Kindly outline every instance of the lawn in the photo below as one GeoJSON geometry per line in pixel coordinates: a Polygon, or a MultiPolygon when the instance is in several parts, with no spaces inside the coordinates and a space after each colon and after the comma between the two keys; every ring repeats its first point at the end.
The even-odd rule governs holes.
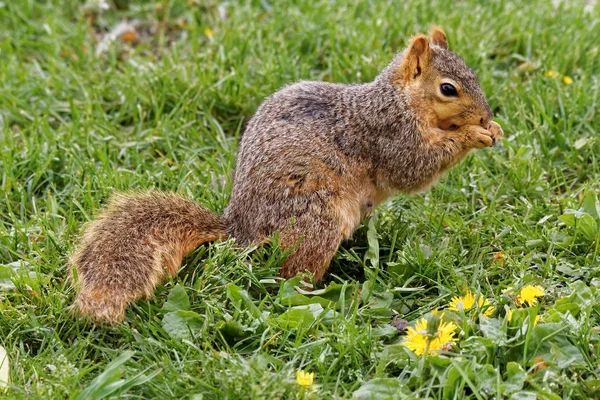
{"type": "Polygon", "coordinates": [[[597,158],[600,153],[600,6],[594,1],[352,1],[268,0],[219,2],[215,0],[109,1],[0,0],[0,345],[8,354],[10,384],[0,384],[0,397],[23,399],[97,399],[111,397],[201,399],[385,399],[389,398],[474,399],[579,399],[600,397],[600,164],[597,158]],[[446,31],[451,46],[476,72],[505,135],[497,147],[476,151],[425,194],[397,197],[377,210],[341,247],[324,282],[307,292],[300,277],[283,282],[276,275],[286,255],[274,248],[237,248],[232,240],[203,246],[186,259],[178,276],[159,287],[153,299],[130,306],[125,323],[114,328],[95,326],[70,313],[74,292],[68,279],[67,258],[77,243],[79,232],[116,190],[155,188],[177,192],[222,213],[230,195],[237,143],[244,126],[263,99],[287,83],[305,79],[353,83],[370,81],[406,44],[410,35],[427,31],[433,22],[446,31]],[[403,319],[413,326],[426,323],[430,334],[452,322],[455,344],[419,356],[406,348],[403,319]],[[299,385],[296,372],[315,373],[312,385],[299,385]],[[464,304],[451,311],[452,298],[462,296],[464,304]],[[524,301],[533,287],[544,295],[524,301]]]}

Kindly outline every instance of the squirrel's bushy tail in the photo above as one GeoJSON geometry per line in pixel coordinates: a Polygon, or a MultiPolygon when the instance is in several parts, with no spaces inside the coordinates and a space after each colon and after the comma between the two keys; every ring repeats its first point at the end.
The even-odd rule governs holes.
{"type": "Polygon", "coordinates": [[[101,211],[96,220],[86,225],[81,243],[70,259],[71,268],[76,270],[78,291],[75,305],[81,315],[88,317],[97,322],[118,323],[124,319],[126,307],[133,300],[151,297],[157,284],[169,274],[174,275],[179,268],[183,257],[203,243],[227,237],[225,219],[192,201],[175,195],[158,192],[150,192],[141,194],[118,194],[113,196],[105,209],[101,211]]]}

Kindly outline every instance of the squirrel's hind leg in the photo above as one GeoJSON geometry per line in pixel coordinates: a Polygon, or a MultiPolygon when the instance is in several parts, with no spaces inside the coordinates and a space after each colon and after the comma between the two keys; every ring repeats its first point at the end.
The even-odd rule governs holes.
{"type": "Polygon", "coordinates": [[[281,232],[280,239],[280,243],[283,248],[288,248],[294,246],[294,250],[286,260],[283,265],[280,271],[280,275],[285,278],[289,278],[295,276],[298,272],[307,271],[313,273],[315,281],[320,281],[327,270],[343,238],[339,223],[333,218],[323,217],[323,215],[311,215],[310,213],[297,218],[293,225],[281,232]]]}

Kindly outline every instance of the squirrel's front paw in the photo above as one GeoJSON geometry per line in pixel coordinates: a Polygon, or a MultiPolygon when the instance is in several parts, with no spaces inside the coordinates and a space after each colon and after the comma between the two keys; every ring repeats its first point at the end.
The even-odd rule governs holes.
{"type": "Polygon", "coordinates": [[[461,128],[461,132],[463,137],[465,141],[465,145],[469,148],[475,148],[480,149],[493,146],[495,144],[496,138],[492,132],[478,125],[466,125],[461,128]]]}
{"type": "Polygon", "coordinates": [[[494,144],[497,142],[504,133],[501,127],[497,122],[491,121],[487,128],[487,129],[492,135],[492,137],[494,144]]]}

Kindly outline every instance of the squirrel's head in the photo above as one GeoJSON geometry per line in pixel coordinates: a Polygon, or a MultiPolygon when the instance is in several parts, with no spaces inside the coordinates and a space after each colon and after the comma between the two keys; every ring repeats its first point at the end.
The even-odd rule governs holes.
{"type": "Polygon", "coordinates": [[[448,130],[456,129],[464,125],[479,125],[487,127],[493,118],[493,114],[480,87],[476,76],[463,60],[449,50],[446,34],[440,29],[434,26],[429,37],[420,34],[412,39],[409,46],[402,54],[402,59],[395,72],[395,83],[400,85],[408,96],[410,105],[421,121],[432,127],[448,130]]]}

